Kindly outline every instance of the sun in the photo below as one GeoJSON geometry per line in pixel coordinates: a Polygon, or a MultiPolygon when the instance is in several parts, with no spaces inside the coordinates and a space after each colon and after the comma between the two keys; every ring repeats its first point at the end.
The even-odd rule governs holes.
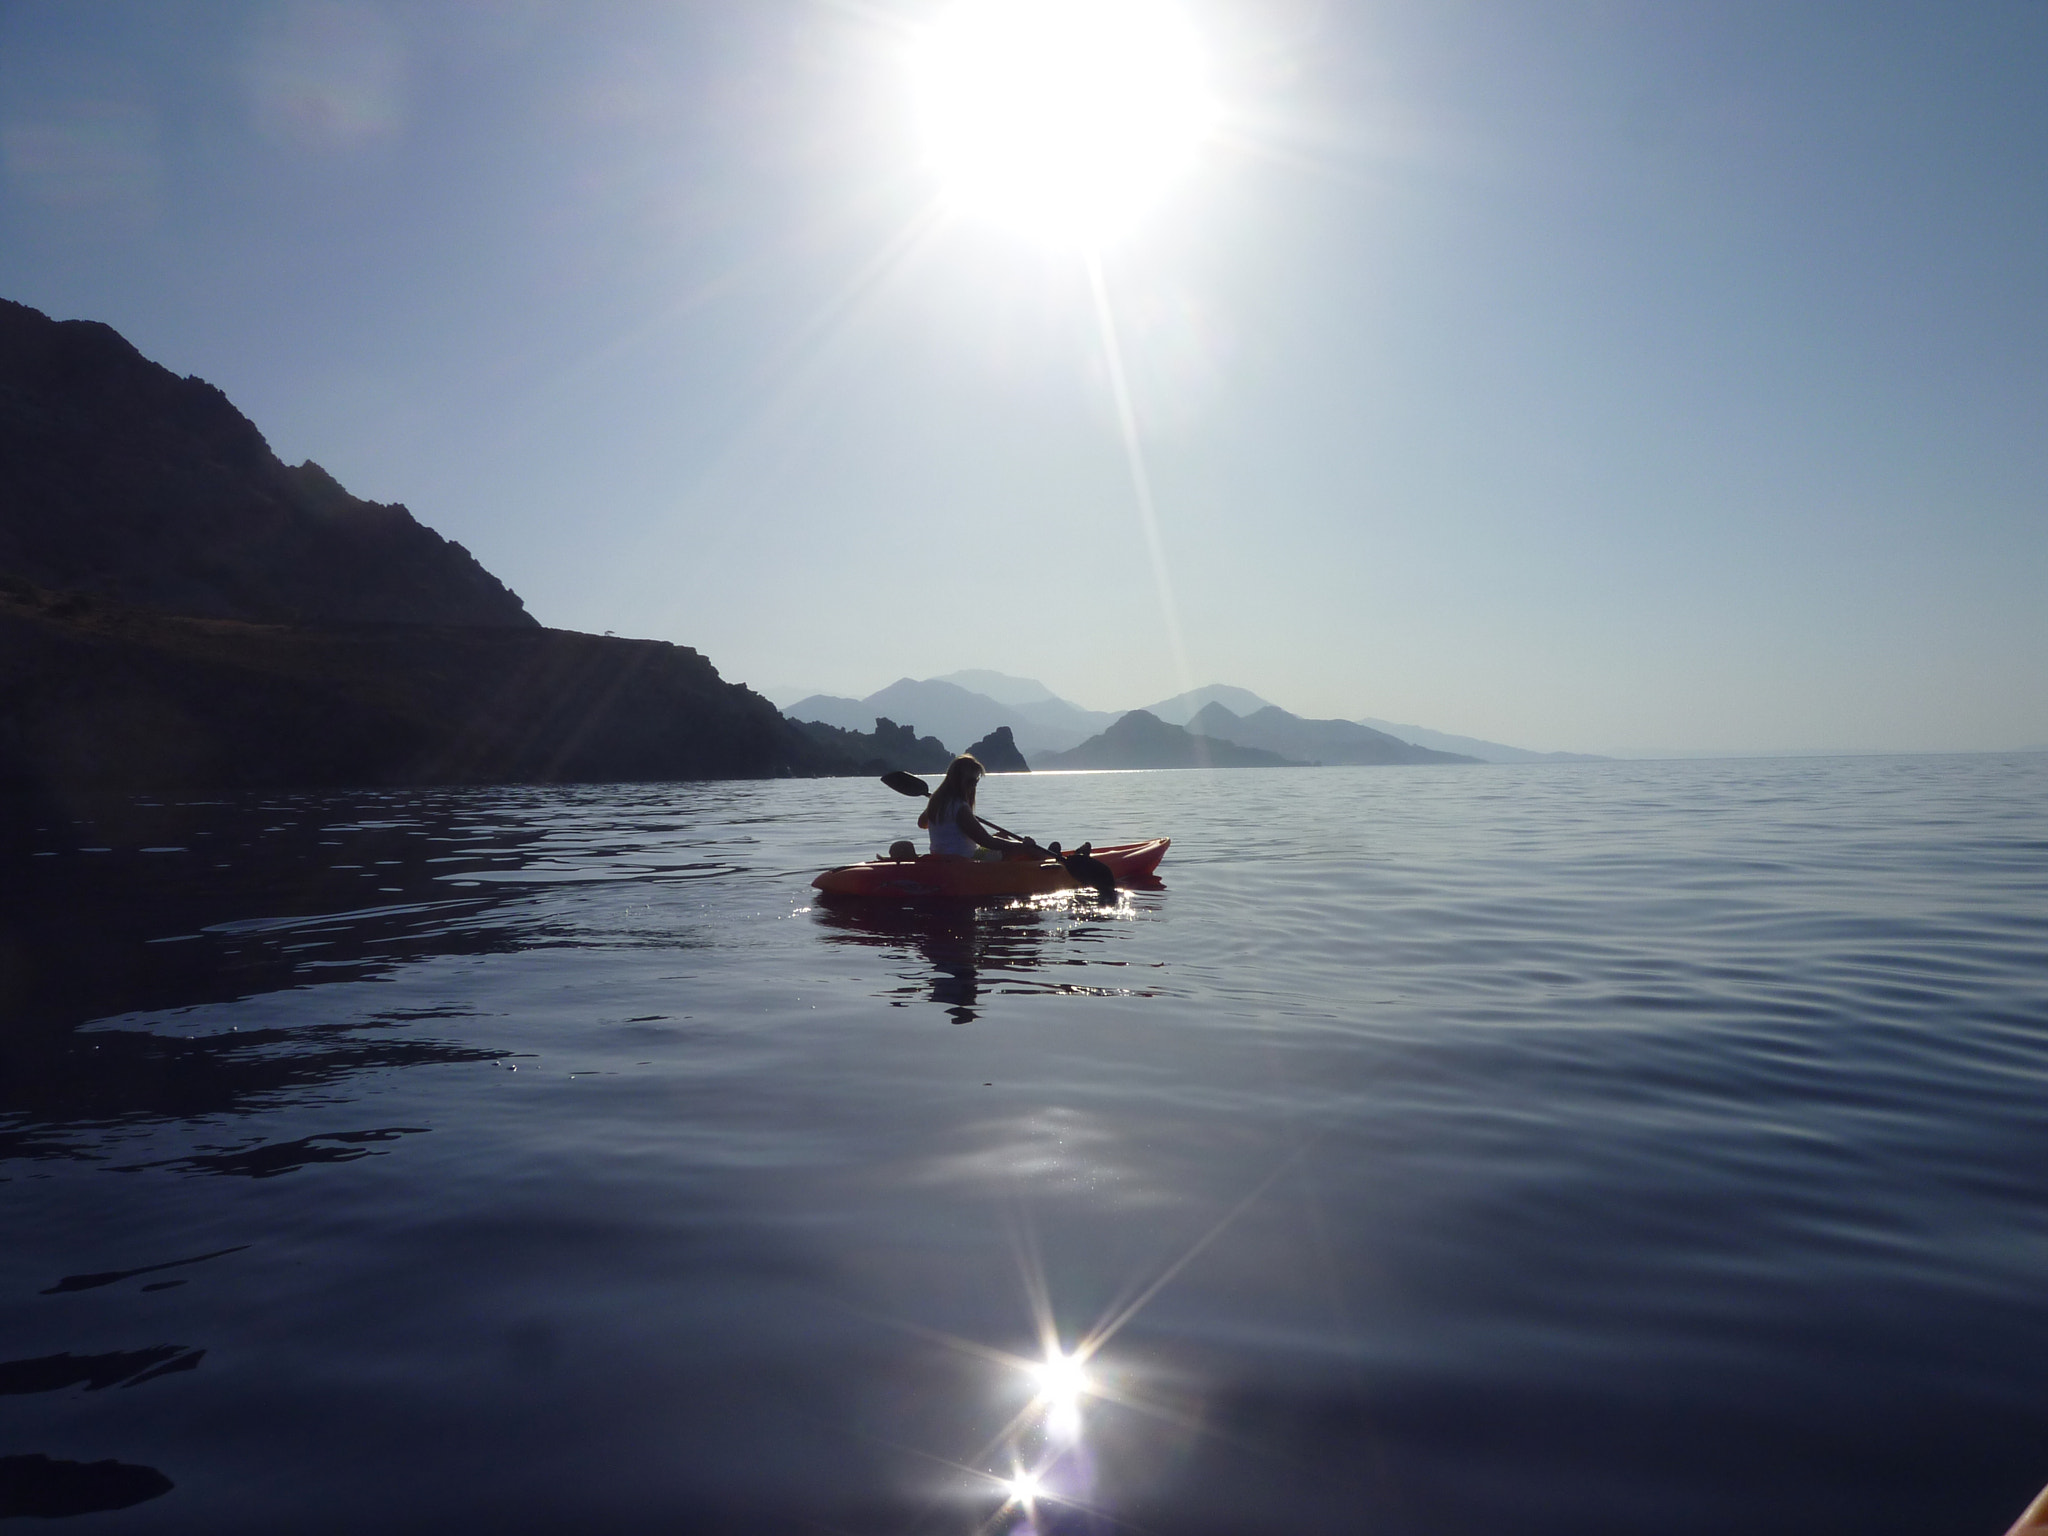
{"type": "Polygon", "coordinates": [[[1099,249],[1125,232],[1191,169],[1216,117],[1199,39],[1185,17],[1166,0],[956,0],[915,40],[910,63],[928,158],[954,208],[1007,224],[1051,242],[1099,249]]]}

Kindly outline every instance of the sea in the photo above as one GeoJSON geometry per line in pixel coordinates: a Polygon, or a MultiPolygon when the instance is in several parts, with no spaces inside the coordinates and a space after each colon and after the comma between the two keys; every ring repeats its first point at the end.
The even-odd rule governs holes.
{"type": "Polygon", "coordinates": [[[114,1533],[1263,1533],[1998,1536],[2048,1477],[2048,754],[1012,775],[989,779],[980,806],[1009,828],[1071,845],[1171,836],[1155,888],[976,907],[823,905],[810,877],[913,835],[915,804],[866,779],[297,794],[114,803],[18,815],[0,866],[0,1511],[114,1533]]]}

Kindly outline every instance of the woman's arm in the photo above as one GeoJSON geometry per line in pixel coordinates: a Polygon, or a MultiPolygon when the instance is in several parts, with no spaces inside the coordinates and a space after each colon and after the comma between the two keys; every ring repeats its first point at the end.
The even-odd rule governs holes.
{"type": "Polygon", "coordinates": [[[955,821],[960,830],[979,846],[1002,852],[1017,850],[1028,852],[1036,851],[1037,845],[1029,840],[1000,837],[992,832],[963,804],[956,809],[955,821]]]}
{"type": "Polygon", "coordinates": [[[959,830],[978,846],[1000,850],[1004,845],[984,828],[977,817],[963,803],[955,807],[954,822],[959,830]]]}

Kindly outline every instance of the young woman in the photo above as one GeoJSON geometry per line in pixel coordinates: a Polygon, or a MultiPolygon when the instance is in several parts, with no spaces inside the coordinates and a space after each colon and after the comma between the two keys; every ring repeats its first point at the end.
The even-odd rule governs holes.
{"type": "Polygon", "coordinates": [[[1000,858],[1008,856],[1037,856],[1037,844],[993,833],[974,813],[976,787],[985,770],[976,758],[964,753],[953,760],[939,786],[933,792],[917,825],[929,829],[931,854],[970,858],[1000,858]]]}

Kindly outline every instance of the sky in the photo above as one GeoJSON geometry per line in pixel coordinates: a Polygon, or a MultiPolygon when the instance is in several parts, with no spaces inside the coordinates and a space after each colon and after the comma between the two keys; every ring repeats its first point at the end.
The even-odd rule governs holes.
{"type": "Polygon", "coordinates": [[[1186,0],[1174,10],[1201,59],[1213,119],[1183,165],[1125,224],[1078,246],[971,205],[939,167],[910,64],[955,0],[0,1],[0,296],[115,326],[152,359],[220,385],[287,461],[317,460],[359,496],[403,503],[506,581],[546,625],[675,640],[761,690],[848,693],[977,666],[1035,678],[1088,708],[1123,708],[1220,680],[1313,716],[1377,716],[1544,750],[2006,749],[2048,739],[2048,1],[1774,0],[1186,0]]]}

